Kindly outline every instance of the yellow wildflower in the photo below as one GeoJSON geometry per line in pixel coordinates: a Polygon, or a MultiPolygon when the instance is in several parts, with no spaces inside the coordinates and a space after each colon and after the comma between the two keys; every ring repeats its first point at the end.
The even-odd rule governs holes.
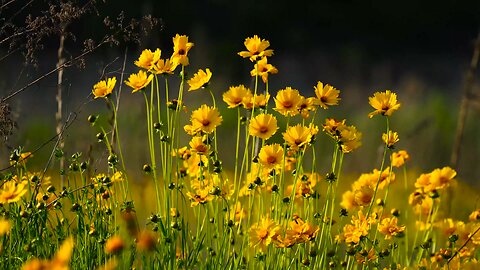
{"type": "Polygon", "coordinates": [[[253,38],[246,38],[244,44],[247,50],[248,51],[242,51],[237,54],[244,58],[245,58],[249,57],[252,62],[257,60],[258,58],[269,57],[273,55],[273,50],[271,49],[267,49],[270,45],[269,41],[262,39],[261,39],[256,35],[255,34],[253,38]]]}
{"type": "Polygon", "coordinates": [[[340,99],[339,96],[340,91],[328,84],[323,85],[323,83],[319,81],[315,87],[314,86],[316,97],[317,95],[317,104],[324,109],[328,109],[328,106],[337,105],[340,99]]]}
{"type": "Polygon", "coordinates": [[[259,247],[263,250],[274,241],[279,237],[278,231],[280,230],[280,226],[276,224],[273,220],[267,217],[268,218],[261,218],[260,222],[254,224],[250,227],[249,232],[249,245],[252,247],[259,247]]]}
{"type": "Polygon", "coordinates": [[[153,75],[152,74],[148,75],[148,77],[146,72],[142,70],[141,70],[136,74],[131,74],[128,79],[128,80],[124,82],[133,89],[132,93],[134,93],[142,89],[148,85],[152,80],[153,79],[153,75]]]}
{"type": "Polygon", "coordinates": [[[362,145],[361,141],[362,135],[362,133],[358,131],[357,130],[355,126],[347,126],[346,125],[338,127],[339,133],[339,138],[338,140],[341,147],[342,152],[347,153],[349,153],[356,149],[362,145]]]}
{"type": "Polygon", "coordinates": [[[247,98],[242,101],[244,108],[248,110],[252,110],[254,108],[252,107],[259,108],[265,108],[268,103],[270,96],[269,94],[261,94],[259,95],[255,95],[251,97],[250,98],[250,99],[247,98]]]}
{"type": "Polygon", "coordinates": [[[204,143],[205,138],[202,136],[196,136],[194,137],[193,137],[189,143],[189,144],[191,148],[192,152],[196,152],[200,154],[207,154],[208,150],[209,150],[209,146],[204,143]]]}
{"type": "Polygon", "coordinates": [[[173,39],[174,47],[173,51],[174,50],[173,54],[171,58],[171,61],[175,63],[175,65],[179,65],[180,64],[184,66],[188,66],[189,64],[188,53],[190,49],[194,46],[194,44],[190,42],[188,42],[188,37],[189,36],[176,34],[176,35],[173,39]]]}
{"type": "Polygon", "coordinates": [[[147,70],[151,70],[160,58],[161,54],[161,50],[157,48],[153,53],[150,49],[147,49],[143,50],[138,60],[134,62],[135,65],[141,68],[143,68],[147,70]]]}
{"type": "Polygon", "coordinates": [[[23,195],[27,192],[26,185],[27,185],[27,181],[23,181],[19,183],[14,182],[16,181],[9,180],[11,181],[4,182],[4,183],[1,190],[0,191],[0,203],[11,203],[19,201],[23,195]]]}
{"type": "Polygon", "coordinates": [[[111,237],[105,242],[105,252],[109,254],[115,254],[119,253],[125,248],[125,244],[123,240],[120,236],[116,235],[115,235],[111,237]]]}
{"type": "Polygon", "coordinates": [[[283,161],[283,156],[284,152],[282,147],[278,144],[274,144],[270,145],[264,145],[261,149],[258,156],[259,160],[259,163],[263,166],[268,169],[272,169],[281,166],[281,165],[283,161]]]}
{"type": "Polygon", "coordinates": [[[397,132],[394,132],[390,130],[389,129],[388,133],[383,133],[382,138],[383,142],[385,143],[388,148],[393,148],[396,142],[397,143],[399,141],[399,137],[397,132]]]}
{"type": "Polygon", "coordinates": [[[223,100],[227,103],[229,109],[230,108],[234,108],[242,104],[244,101],[249,100],[249,102],[252,97],[252,94],[250,89],[247,88],[243,85],[240,85],[236,86],[231,86],[227,92],[223,93],[222,98],[223,96],[223,100]]]}
{"type": "Polygon", "coordinates": [[[267,59],[268,58],[264,57],[256,63],[250,73],[252,77],[258,76],[262,76],[261,77],[264,83],[267,83],[269,74],[276,74],[278,73],[278,69],[272,65],[267,63],[267,59]]]}
{"type": "Polygon", "coordinates": [[[296,116],[299,112],[299,107],[302,101],[302,96],[300,95],[298,90],[288,87],[278,91],[276,96],[274,100],[276,105],[275,110],[285,116],[296,116]]]}
{"type": "Polygon", "coordinates": [[[405,230],[405,226],[397,226],[398,220],[395,216],[391,218],[386,218],[382,219],[378,225],[378,231],[383,234],[385,235],[385,239],[389,239],[393,236],[395,236],[401,233],[405,230]]]}
{"type": "Polygon", "coordinates": [[[168,59],[162,60],[164,59],[159,59],[153,67],[152,73],[153,72],[156,74],[172,74],[177,67],[178,66],[178,62],[175,62],[170,59],[168,59]]]}
{"type": "Polygon", "coordinates": [[[296,124],[298,125],[288,127],[286,131],[283,134],[283,138],[288,145],[289,145],[292,150],[297,150],[301,148],[310,143],[314,135],[318,132],[318,128],[315,126],[304,126],[300,124],[296,124]]]}
{"type": "Polygon", "coordinates": [[[209,82],[211,78],[212,74],[209,68],[208,68],[204,71],[201,69],[196,73],[194,75],[191,79],[187,81],[190,87],[189,87],[188,91],[191,91],[196,90],[205,87],[209,82]]]}
{"type": "Polygon", "coordinates": [[[305,119],[309,118],[310,114],[310,111],[315,111],[316,109],[315,103],[316,98],[312,97],[308,97],[310,98],[302,98],[302,100],[299,106],[299,110],[302,117],[305,119]]]}
{"type": "Polygon", "coordinates": [[[391,114],[395,111],[399,109],[401,104],[397,102],[397,95],[390,90],[386,90],[385,92],[376,92],[373,97],[369,97],[369,104],[376,110],[368,114],[369,118],[372,118],[374,115],[379,114],[386,116],[391,116],[391,114]]]}
{"type": "Polygon", "coordinates": [[[4,235],[9,234],[11,229],[11,225],[9,220],[5,219],[1,218],[3,219],[0,219],[0,237],[4,235]]]}
{"type": "Polygon", "coordinates": [[[278,128],[276,119],[273,115],[269,114],[259,114],[250,120],[249,129],[249,134],[252,136],[258,137],[265,140],[269,139],[273,134],[275,134],[278,128]]]}
{"type": "Polygon", "coordinates": [[[210,107],[204,104],[198,109],[192,112],[191,119],[192,125],[194,130],[200,130],[206,133],[211,133],[215,130],[217,126],[221,124],[222,120],[222,117],[216,108],[210,107]]]}
{"type": "Polygon", "coordinates": [[[116,77],[111,77],[113,78],[109,78],[106,80],[102,80],[95,84],[93,87],[92,93],[93,93],[95,99],[101,97],[105,97],[111,94],[116,83],[116,77]]]}
{"type": "Polygon", "coordinates": [[[408,153],[404,150],[400,150],[400,151],[392,153],[391,158],[391,163],[393,167],[401,167],[405,162],[406,161],[410,159],[410,157],[408,153]]]}
{"type": "Polygon", "coordinates": [[[141,230],[136,237],[136,245],[138,250],[143,251],[150,251],[154,250],[157,243],[157,238],[153,232],[146,230],[141,230]]]}

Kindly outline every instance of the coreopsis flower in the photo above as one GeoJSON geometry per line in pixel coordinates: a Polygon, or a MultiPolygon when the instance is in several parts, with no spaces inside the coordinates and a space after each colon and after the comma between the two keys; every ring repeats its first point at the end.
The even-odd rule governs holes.
{"type": "Polygon", "coordinates": [[[312,97],[308,97],[310,98],[302,98],[302,100],[299,106],[299,111],[302,117],[305,119],[309,118],[310,114],[310,111],[315,111],[316,109],[315,103],[316,98],[312,97]]]}
{"type": "Polygon", "coordinates": [[[300,218],[296,218],[295,220],[289,222],[290,229],[286,230],[286,238],[279,241],[287,243],[286,247],[291,246],[294,244],[305,243],[310,241],[316,237],[319,231],[319,227],[311,224],[307,222],[300,218]]]}
{"type": "Polygon", "coordinates": [[[381,172],[379,170],[375,169],[374,169],[372,173],[367,173],[363,174],[352,184],[352,188],[354,189],[358,189],[364,186],[367,186],[373,189],[375,189],[378,182],[378,189],[383,189],[391,183],[395,181],[395,175],[393,171],[392,170],[391,172],[389,167],[388,167],[381,172]]]}
{"type": "Polygon", "coordinates": [[[153,67],[151,71],[156,74],[173,74],[178,65],[178,62],[175,62],[170,59],[159,59],[153,67]]]}
{"type": "Polygon", "coordinates": [[[244,44],[247,50],[248,51],[242,51],[237,54],[244,58],[245,58],[249,57],[252,62],[257,60],[258,58],[269,57],[273,55],[273,50],[271,49],[267,49],[270,45],[269,41],[267,40],[261,39],[256,35],[255,34],[253,38],[246,38],[244,44]]]}
{"type": "Polygon", "coordinates": [[[364,254],[363,252],[357,252],[355,256],[356,259],[358,263],[363,264],[367,264],[377,259],[377,256],[374,248],[372,247],[369,251],[364,254]]]}
{"type": "Polygon", "coordinates": [[[98,98],[102,97],[106,97],[111,94],[116,83],[116,77],[111,77],[113,78],[109,78],[106,80],[102,80],[95,84],[93,87],[92,93],[93,93],[95,99],[98,98]]]}
{"type": "Polygon", "coordinates": [[[401,104],[397,102],[397,95],[390,90],[386,90],[385,92],[376,92],[373,97],[369,97],[369,103],[375,110],[368,115],[369,118],[371,118],[375,115],[380,114],[386,116],[391,116],[391,114],[395,111],[399,109],[401,104]]]}
{"type": "Polygon", "coordinates": [[[188,91],[191,91],[199,89],[205,87],[209,82],[211,78],[212,74],[209,68],[208,67],[205,71],[201,69],[196,73],[194,75],[191,79],[187,81],[190,87],[189,87],[188,91]]]}
{"type": "Polygon", "coordinates": [[[480,209],[478,209],[474,211],[469,215],[469,221],[475,222],[480,220],[480,209]]]}
{"type": "Polygon", "coordinates": [[[220,125],[223,119],[219,112],[218,112],[217,108],[210,107],[204,104],[198,109],[192,112],[191,118],[192,126],[194,130],[199,130],[205,133],[211,133],[215,130],[218,125],[220,125]]]}
{"type": "Polygon", "coordinates": [[[278,69],[272,65],[267,63],[267,59],[268,58],[264,57],[256,63],[250,73],[252,77],[259,76],[261,77],[264,83],[267,83],[269,74],[276,74],[278,73],[278,69]]]}
{"type": "Polygon", "coordinates": [[[11,229],[11,225],[9,220],[1,218],[0,221],[0,237],[4,235],[9,234],[11,229]]]}
{"type": "Polygon", "coordinates": [[[69,264],[71,256],[73,252],[74,242],[71,236],[64,241],[55,255],[51,260],[42,260],[35,258],[28,261],[22,266],[22,270],[26,270],[49,269],[69,269],[69,264]]]}
{"type": "Polygon", "coordinates": [[[189,176],[194,177],[196,177],[202,170],[205,171],[205,169],[204,169],[207,165],[208,164],[208,160],[207,156],[203,155],[201,155],[195,152],[191,152],[191,154],[188,158],[188,159],[184,161],[184,168],[186,168],[186,172],[189,176]]]}
{"type": "Polygon", "coordinates": [[[229,213],[226,217],[235,222],[235,224],[239,224],[247,215],[247,211],[242,207],[240,202],[238,202],[233,206],[235,207],[231,207],[229,213]]]}
{"type": "Polygon", "coordinates": [[[245,100],[249,100],[249,102],[252,97],[252,94],[250,89],[249,89],[243,85],[240,85],[236,86],[231,86],[227,92],[223,93],[222,97],[223,97],[224,102],[228,104],[228,108],[234,108],[242,104],[245,100]]]}
{"type": "Polygon", "coordinates": [[[431,214],[431,213],[433,209],[433,202],[434,202],[432,198],[428,196],[423,196],[423,198],[416,204],[413,207],[415,214],[420,215],[424,217],[426,217],[431,214]]]}
{"type": "Polygon", "coordinates": [[[269,94],[261,94],[259,95],[254,95],[249,99],[247,98],[242,101],[244,108],[248,110],[252,110],[255,106],[255,108],[260,108],[264,109],[268,103],[270,96],[269,94]]]}
{"type": "Polygon", "coordinates": [[[189,144],[191,148],[192,152],[196,152],[200,154],[207,154],[209,150],[209,146],[204,142],[206,138],[205,138],[202,136],[196,136],[194,137],[193,137],[189,143],[189,144]]]}
{"type": "Polygon", "coordinates": [[[153,232],[146,230],[142,230],[144,231],[139,232],[136,237],[136,245],[138,250],[143,251],[151,251],[155,249],[157,242],[157,238],[153,232]]]}
{"type": "Polygon", "coordinates": [[[339,137],[338,141],[340,145],[341,149],[343,153],[349,153],[356,149],[362,145],[361,141],[362,135],[362,133],[358,131],[357,130],[355,126],[348,126],[344,125],[339,127],[339,137]]]}
{"type": "Polygon", "coordinates": [[[373,198],[374,194],[374,189],[369,186],[363,186],[356,188],[353,192],[355,205],[358,206],[366,206],[370,204],[373,198]]]}
{"type": "Polygon", "coordinates": [[[111,237],[105,242],[105,252],[108,254],[117,254],[121,252],[125,248],[125,244],[123,240],[120,236],[116,235],[115,235],[111,237]]]}
{"type": "MultiPolygon", "coordinates": [[[[306,174],[298,181],[296,181],[295,186],[295,198],[308,198],[312,196],[315,192],[314,188],[319,180],[320,180],[320,176],[315,173],[311,173],[313,174],[306,174]]],[[[292,190],[293,192],[294,185],[289,185],[286,190],[286,194],[290,197],[292,190]]]]}
{"type": "Polygon", "coordinates": [[[153,52],[149,49],[147,49],[143,50],[138,60],[134,62],[135,65],[141,68],[143,68],[147,70],[147,71],[151,70],[154,66],[159,60],[161,56],[161,52],[158,48],[153,52]]]}
{"type": "Polygon", "coordinates": [[[258,156],[258,160],[261,165],[268,169],[272,169],[275,168],[280,167],[283,161],[283,157],[284,153],[282,146],[278,144],[273,144],[271,145],[264,145],[261,149],[258,156]]]}
{"type": "Polygon", "coordinates": [[[146,71],[141,70],[136,74],[134,73],[129,76],[128,80],[125,81],[126,85],[130,86],[133,90],[132,93],[134,93],[144,88],[151,82],[153,78],[153,74],[147,75],[146,71]]]}
{"type": "Polygon", "coordinates": [[[385,235],[385,239],[389,239],[393,236],[395,236],[401,233],[405,230],[405,225],[401,226],[397,225],[398,221],[399,220],[395,217],[391,217],[393,218],[386,218],[382,219],[378,225],[378,231],[383,234],[385,235]]]}
{"type": "Polygon", "coordinates": [[[298,125],[288,127],[286,131],[283,134],[283,138],[288,145],[289,145],[292,150],[297,150],[301,148],[310,143],[314,135],[318,132],[318,128],[312,125],[307,127],[300,124],[296,124],[298,125]]]}
{"type": "Polygon", "coordinates": [[[454,179],[456,175],[456,171],[449,167],[445,167],[441,169],[435,169],[435,170],[431,172],[430,179],[430,185],[433,187],[431,188],[437,190],[442,189],[450,185],[450,184],[454,179]]]}
{"type": "Polygon", "coordinates": [[[340,101],[339,95],[340,91],[328,84],[323,85],[323,83],[319,81],[315,87],[314,86],[316,97],[317,95],[317,104],[324,109],[328,109],[328,106],[338,105],[339,99],[340,101]]]}
{"type": "Polygon", "coordinates": [[[18,201],[24,196],[27,191],[26,186],[28,184],[27,181],[23,181],[19,183],[15,182],[17,181],[9,180],[11,181],[4,182],[4,183],[1,190],[0,191],[0,203],[4,204],[9,203],[17,202],[18,201]]]}
{"type": "Polygon", "coordinates": [[[390,130],[389,129],[388,133],[383,133],[382,135],[382,139],[385,144],[388,148],[393,148],[396,142],[397,143],[399,141],[399,137],[397,132],[394,132],[390,130]]]}
{"type": "Polygon", "coordinates": [[[360,238],[368,235],[371,225],[375,223],[374,219],[370,217],[365,217],[365,216],[361,210],[358,213],[358,217],[354,216],[352,216],[351,224],[347,224],[343,229],[344,231],[344,235],[343,235],[346,243],[358,244],[360,242],[360,238]]]}
{"type": "Polygon", "coordinates": [[[188,53],[190,49],[194,46],[194,43],[188,42],[188,37],[189,36],[176,34],[176,35],[173,39],[174,46],[173,50],[174,50],[173,54],[171,57],[171,61],[172,61],[177,65],[182,64],[180,65],[187,66],[189,65],[188,53]]]}
{"type": "Polygon", "coordinates": [[[249,245],[252,247],[259,247],[263,250],[274,241],[278,238],[279,234],[280,226],[276,224],[273,220],[267,217],[263,217],[259,222],[252,225],[249,230],[249,245]]]}
{"type": "Polygon", "coordinates": [[[191,201],[191,207],[197,206],[197,205],[201,204],[205,204],[214,199],[214,197],[211,193],[210,195],[210,190],[206,188],[203,188],[195,190],[195,193],[191,192],[187,192],[186,195],[191,201]]]}
{"type": "Polygon", "coordinates": [[[34,156],[33,155],[31,152],[25,152],[18,154],[16,159],[12,159],[12,156],[10,159],[10,165],[25,166],[27,159],[28,159],[34,156]]]}
{"type": "Polygon", "coordinates": [[[391,158],[390,156],[391,163],[393,167],[401,167],[403,164],[404,166],[405,161],[409,160],[410,158],[409,154],[404,150],[400,150],[400,151],[392,153],[391,158]]]}
{"type": "Polygon", "coordinates": [[[276,119],[273,115],[269,114],[259,114],[250,120],[249,127],[249,133],[251,136],[258,137],[265,140],[269,139],[273,134],[275,134],[278,128],[276,119]]]}
{"type": "Polygon", "coordinates": [[[278,91],[276,96],[274,100],[276,105],[275,110],[285,116],[294,116],[300,113],[298,109],[302,101],[302,96],[300,95],[298,90],[288,87],[278,91]]]}
{"type": "Polygon", "coordinates": [[[346,120],[338,121],[335,119],[331,118],[327,118],[325,121],[325,124],[323,124],[323,131],[328,135],[334,139],[338,141],[340,137],[340,130],[346,126],[345,124],[346,120]]]}
{"type": "Polygon", "coordinates": [[[349,211],[353,209],[358,206],[358,205],[355,200],[355,194],[350,189],[342,194],[342,200],[340,204],[342,207],[343,208],[349,211]]]}

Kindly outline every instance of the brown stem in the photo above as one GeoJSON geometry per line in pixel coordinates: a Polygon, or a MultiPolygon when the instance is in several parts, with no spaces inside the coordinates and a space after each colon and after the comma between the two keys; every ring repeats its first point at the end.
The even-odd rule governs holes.
{"type": "MultiPolygon", "coordinates": [[[[57,90],[56,98],[57,104],[57,111],[55,115],[56,121],[56,133],[59,134],[62,129],[62,117],[63,119],[62,110],[63,102],[62,98],[63,78],[65,58],[63,56],[65,37],[65,27],[62,27],[62,31],[60,35],[60,40],[57,57],[58,57],[57,67],[61,67],[58,69],[57,90]]],[[[60,171],[64,170],[65,159],[63,155],[59,160],[60,164],[60,171]]],[[[59,150],[63,151],[64,142],[62,138],[59,143],[59,150]]],[[[65,178],[62,173],[61,180],[61,187],[63,187],[65,178]]]]}
{"type": "Polygon", "coordinates": [[[457,123],[457,127],[455,135],[455,139],[451,155],[450,163],[453,168],[457,169],[459,157],[460,157],[462,143],[465,125],[466,120],[468,111],[469,101],[474,80],[475,73],[477,68],[480,55],[480,31],[475,42],[474,50],[470,64],[470,67],[467,73],[464,86],[457,123]]]}

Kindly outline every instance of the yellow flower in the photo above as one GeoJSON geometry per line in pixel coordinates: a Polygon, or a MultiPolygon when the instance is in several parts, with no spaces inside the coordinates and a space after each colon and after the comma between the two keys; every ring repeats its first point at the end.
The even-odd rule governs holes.
{"type": "Polygon", "coordinates": [[[275,134],[278,128],[276,119],[273,115],[269,114],[259,114],[250,120],[249,129],[249,134],[252,136],[258,137],[265,140],[269,139],[273,134],[275,134]]]}
{"type": "Polygon", "coordinates": [[[298,90],[288,87],[284,89],[279,90],[275,98],[275,103],[276,105],[275,110],[285,116],[293,116],[299,114],[299,107],[302,101],[302,96],[300,95],[298,90]]]}
{"type": "Polygon", "coordinates": [[[93,93],[95,99],[101,97],[105,97],[112,93],[114,86],[115,88],[116,81],[116,77],[112,77],[114,78],[109,78],[106,80],[102,80],[100,81],[96,84],[93,87],[92,93],[93,93]]]}
{"type": "Polygon", "coordinates": [[[288,145],[289,145],[291,149],[295,151],[310,143],[314,135],[317,133],[318,129],[314,126],[304,126],[300,124],[296,124],[298,125],[288,127],[288,129],[283,134],[283,138],[288,145]]]}
{"type": "Polygon", "coordinates": [[[315,87],[314,86],[316,97],[317,95],[318,101],[317,99],[317,104],[324,109],[328,109],[328,106],[337,105],[340,99],[339,96],[340,91],[328,84],[324,85],[323,83],[319,81],[315,87]]]}
{"type": "Polygon", "coordinates": [[[186,195],[191,201],[191,207],[197,206],[197,205],[201,204],[205,204],[208,202],[213,200],[214,198],[214,196],[210,194],[210,190],[206,188],[201,188],[203,189],[198,189],[194,192],[196,193],[188,192],[187,191],[186,195]]]}
{"type": "Polygon", "coordinates": [[[344,128],[346,120],[338,121],[332,118],[328,118],[325,120],[325,124],[323,124],[323,130],[326,134],[330,136],[336,140],[339,140],[340,132],[340,130],[344,128]]]}
{"type": "Polygon", "coordinates": [[[209,150],[209,146],[204,143],[204,139],[203,136],[195,136],[197,137],[193,137],[189,143],[189,144],[191,148],[192,152],[196,152],[200,154],[207,154],[208,150],[209,150]]]}
{"type": "Polygon", "coordinates": [[[400,151],[392,153],[391,158],[391,162],[392,166],[397,167],[401,167],[405,162],[406,161],[410,159],[410,157],[408,153],[404,150],[400,150],[400,151]]]}
{"type": "Polygon", "coordinates": [[[261,149],[258,156],[259,160],[259,163],[268,169],[272,169],[275,168],[280,167],[283,161],[283,156],[284,152],[282,147],[278,144],[273,144],[271,145],[264,145],[261,149]]]}
{"type": "Polygon", "coordinates": [[[172,74],[177,67],[178,65],[179,64],[175,62],[170,59],[164,59],[166,60],[160,59],[159,59],[153,67],[152,73],[153,72],[156,74],[172,74]]]}
{"type": "Polygon", "coordinates": [[[262,76],[261,77],[264,83],[267,83],[269,74],[277,74],[279,70],[272,65],[267,63],[267,59],[268,58],[264,57],[262,59],[255,64],[253,69],[250,73],[252,77],[258,76],[262,76]]]}
{"type": "Polygon", "coordinates": [[[316,237],[319,231],[319,227],[306,222],[300,218],[297,218],[289,222],[290,229],[286,230],[286,238],[281,242],[286,242],[289,244],[286,246],[290,246],[294,244],[305,243],[310,241],[316,237]]]}
{"type": "Polygon", "coordinates": [[[19,201],[24,194],[28,191],[25,187],[27,185],[27,181],[21,181],[23,182],[17,184],[16,182],[11,180],[11,181],[4,182],[2,189],[1,191],[0,189],[0,203],[11,203],[19,201]]]}
{"type": "Polygon", "coordinates": [[[431,185],[433,189],[437,190],[442,189],[448,186],[454,179],[456,175],[456,171],[449,167],[445,167],[441,169],[436,169],[431,173],[430,180],[430,185],[431,185]]]}
{"type": "Polygon", "coordinates": [[[247,50],[248,51],[242,51],[237,54],[244,58],[245,58],[249,57],[252,62],[257,60],[258,58],[269,57],[273,55],[273,50],[271,49],[267,49],[270,45],[269,41],[260,39],[257,35],[253,35],[255,36],[252,38],[246,38],[244,44],[247,50]]]}
{"type": "Polygon", "coordinates": [[[189,65],[188,53],[190,49],[194,46],[194,44],[190,42],[188,42],[188,37],[189,36],[176,34],[176,35],[173,39],[174,47],[173,51],[174,50],[173,54],[171,58],[173,62],[177,65],[182,64],[180,65],[187,66],[189,65]]]}
{"type": "Polygon", "coordinates": [[[115,235],[111,237],[105,242],[105,252],[108,254],[115,254],[119,253],[125,248],[125,244],[121,237],[117,235],[115,235]]]}
{"type": "Polygon", "coordinates": [[[12,156],[10,159],[10,165],[18,165],[25,166],[27,159],[28,159],[34,156],[33,155],[31,152],[23,152],[25,153],[15,154],[16,159],[12,159],[12,156]]]}
{"type": "Polygon", "coordinates": [[[356,253],[355,257],[358,263],[365,264],[365,265],[372,261],[376,260],[377,258],[376,252],[374,248],[372,247],[366,254],[362,252],[363,253],[357,252],[359,253],[356,253]],[[364,254],[366,255],[363,255],[364,254]]]}
{"type": "Polygon", "coordinates": [[[351,223],[353,224],[348,224],[343,228],[344,230],[344,234],[345,242],[348,243],[358,244],[360,242],[360,238],[368,235],[371,226],[375,221],[370,217],[366,218],[361,209],[358,213],[358,217],[352,215],[352,219],[351,223]]]}
{"type": "Polygon", "coordinates": [[[28,261],[22,266],[22,270],[28,270],[51,269],[69,269],[69,264],[70,260],[73,250],[74,242],[72,237],[68,237],[63,243],[60,247],[55,256],[55,257],[50,260],[42,260],[35,258],[28,261]]]}
{"type": "Polygon", "coordinates": [[[141,230],[143,231],[139,232],[136,238],[136,245],[138,250],[143,251],[150,251],[154,250],[157,243],[157,238],[153,232],[146,230],[141,230]]]}
{"type": "Polygon", "coordinates": [[[136,74],[131,74],[128,79],[129,80],[124,82],[133,89],[132,93],[134,93],[142,89],[148,85],[152,80],[153,79],[153,75],[151,74],[147,76],[146,72],[142,70],[141,70],[136,74]]]}
{"type": "Polygon", "coordinates": [[[478,209],[474,211],[469,215],[469,221],[475,222],[480,220],[480,209],[478,209]]]}
{"type": "Polygon", "coordinates": [[[399,141],[399,137],[397,132],[394,132],[390,130],[389,129],[388,133],[384,133],[383,132],[382,139],[388,148],[393,148],[395,143],[396,143],[399,141]]]}
{"type": "Polygon", "coordinates": [[[399,226],[397,225],[398,219],[395,217],[391,218],[383,218],[378,226],[378,231],[383,234],[385,235],[385,239],[389,239],[393,236],[395,236],[401,233],[405,230],[405,226],[399,226]]]}
{"type": "Polygon", "coordinates": [[[190,85],[190,87],[188,91],[191,91],[199,89],[205,87],[209,82],[211,78],[212,74],[209,68],[207,68],[205,72],[201,69],[196,73],[194,75],[191,79],[186,82],[190,85]]]}
{"type": "Polygon", "coordinates": [[[0,219],[0,237],[4,235],[9,234],[11,229],[11,225],[9,221],[10,220],[5,219],[1,218],[3,219],[0,219]]]}
{"type": "Polygon", "coordinates": [[[223,93],[223,98],[224,102],[226,102],[228,106],[228,108],[234,108],[245,102],[247,99],[249,102],[252,97],[252,95],[251,90],[247,88],[243,85],[238,85],[240,86],[231,86],[227,92],[223,93]]]}
{"type": "Polygon", "coordinates": [[[356,127],[352,126],[347,126],[346,125],[338,127],[339,134],[339,138],[338,140],[341,147],[343,153],[349,153],[361,146],[363,144],[361,143],[362,133],[358,131],[357,131],[356,127]]]}
{"type": "Polygon", "coordinates": [[[399,109],[401,104],[397,102],[397,95],[390,90],[386,90],[385,92],[376,92],[373,97],[369,97],[369,103],[375,110],[368,115],[369,118],[372,118],[374,115],[379,114],[386,116],[391,116],[391,114],[395,111],[399,109]]]}
{"type": "Polygon", "coordinates": [[[261,218],[261,221],[252,225],[249,230],[249,245],[252,247],[259,247],[263,250],[273,241],[277,240],[278,236],[279,236],[278,231],[280,230],[280,226],[275,223],[276,222],[269,218],[261,218]]]}
{"type": "Polygon", "coordinates": [[[255,95],[250,98],[251,99],[246,98],[242,101],[244,108],[248,110],[252,110],[254,108],[252,107],[259,108],[265,108],[268,103],[270,96],[269,94],[262,94],[258,95],[255,95]]]}
{"type": "Polygon", "coordinates": [[[316,98],[312,97],[308,97],[310,98],[302,98],[302,100],[299,106],[299,110],[302,117],[305,119],[309,118],[310,114],[310,111],[315,111],[316,109],[315,103],[316,98]]]}
{"type": "Polygon", "coordinates": [[[206,133],[211,133],[215,130],[217,126],[221,124],[222,120],[222,117],[216,108],[210,107],[204,104],[198,109],[192,112],[191,119],[192,125],[194,130],[200,130],[206,133]]]}
{"type": "MultiPolygon", "coordinates": [[[[313,174],[304,174],[300,180],[295,182],[295,198],[308,198],[312,196],[315,192],[314,188],[319,180],[320,180],[320,176],[315,173],[311,173],[313,174]]],[[[287,195],[290,196],[293,190],[294,186],[293,184],[287,187],[286,192],[287,195]]]]}
{"type": "Polygon", "coordinates": [[[161,54],[161,50],[157,48],[153,53],[150,49],[147,49],[143,50],[138,60],[134,62],[135,65],[141,68],[143,68],[147,70],[151,70],[160,58],[161,54]]]}

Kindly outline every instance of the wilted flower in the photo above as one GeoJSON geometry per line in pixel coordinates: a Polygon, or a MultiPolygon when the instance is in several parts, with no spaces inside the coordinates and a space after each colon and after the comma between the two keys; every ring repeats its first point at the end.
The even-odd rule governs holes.
{"type": "Polygon", "coordinates": [[[389,129],[388,133],[384,133],[382,136],[382,139],[385,144],[388,148],[393,148],[395,143],[396,143],[399,141],[399,137],[397,132],[394,132],[390,130],[389,129]]]}

